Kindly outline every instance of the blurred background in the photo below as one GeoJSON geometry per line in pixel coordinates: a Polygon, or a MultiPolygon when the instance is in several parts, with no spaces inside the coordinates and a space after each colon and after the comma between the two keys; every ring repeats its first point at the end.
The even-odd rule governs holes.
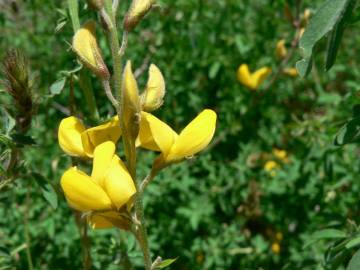
{"type": "MultiPolygon", "coordinates": [[[[243,269],[323,269],[324,254],[328,244],[325,240],[310,244],[315,231],[331,227],[343,230],[359,221],[359,150],[354,144],[341,148],[334,146],[335,133],[352,115],[352,109],[359,101],[360,76],[359,59],[360,38],[355,24],[346,30],[335,66],[326,74],[322,68],[323,59],[319,57],[311,74],[305,79],[283,72],[287,68],[293,68],[301,56],[296,43],[296,34],[323,1],[249,0],[163,0],[130,35],[125,58],[132,60],[134,69],[138,69],[140,86],[144,88],[147,78],[147,66],[154,62],[164,74],[167,91],[164,105],[155,114],[179,131],[204,108],[212,108],[218,113],[218,124],[215,136],[208,149],[195,158],[164,170],[149,187],[144,201],[152,252],[165,258],[179,258],[169,269],[243,269]],[[256,90],[250,90],[237,80],[237,68],[245,62],[252,71],[267,66],[273,71],[256,90]],[[276,54],[277,42],[284,38],[288,53],[282,57],[276,54]],[[294,25],[295,17],[301,25],[294,25]]],[[[70,48],[73,32],[66,1],[22,0],[0,0],[0,60],[11,49],[18,49],[29,59],[33,93],[35,97],[32,127],[27,134],[33,141],[23,143],[23,167],[37,177],[45,179],[58,188],[60,176],[72,162],[60,149],[57,142],[57,130],[59,121],[70,114],[69,99],[74,100],[77,113],[88,125],[99,123],[88,117],[89,113],[84,96],[76,80],[69,82],[69,74],[79,66],[70,48]]],[[[82,269],[81,239],[72,210],[67,205],[63,196],[51,199],[31,176],[23,174],[14,182],[1,188],[0,201],[0,269],[27,269],[25,236],[30,235],[34,269],[82,269]]],[[[141,269],[142,257],[133,237],[114,230],[89,230],[93,269],[121,269],[121,263],[129,258],[135,269],[141,269]]],[[[10,98],[0,85],[1,116],[0,133],[6,134],[13,124],[10,98]]],[[[114,113],[97,79],[91,77],[101,120],[106,120],[114,113]]],[[[139,175],[145,176],[156,154],[139,149],[140,164],[139,175]]],[[[97,34],[106,62],[110,63],[110,53],[104,33],[99,26],[97,34]]],[[[98,20],[95,13],[87,8],[85,1],[80,1],[80,18],[82,23],[91,18],[98,20]]],[[[130,2],[124,0],[120,2],[122,16],[130,2]]],[[[1,143],[1,153],[5,153],[6,147],[1,143]]]]}

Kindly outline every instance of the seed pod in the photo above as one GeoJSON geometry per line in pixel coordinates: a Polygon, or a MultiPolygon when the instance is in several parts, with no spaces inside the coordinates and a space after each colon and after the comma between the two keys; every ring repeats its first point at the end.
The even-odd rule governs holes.
{"type": "Polygon", "coordinates": [[[108,69],[103,60],[100,49],[97,42],[95,35],[95,21],[88,21],[75,33],[72,46],[74,51],[78,56],[81,62],[92,71],[96,75],[102,79],[108,79],[110,76],[108,69]]]}
{"type": "Polygon", "coordinates": [[[141,102],[143,110],[149,112],[153,111],[157,109],[163,104],[163,100],[165,93],[165,81],[161,72],[156,65],[152,64],[151,63],[149,70],[149,77],[145,90],[141,96],[141,102]]]}
{"type": "Polygon", "coordinates": [[[129,32],[135,28],[136,26],[141,20],[150,10],[155,2],[155,0],[133,0],[133,1],[125,17],[124,22],[124,26],[125,30],[129,32]]]}

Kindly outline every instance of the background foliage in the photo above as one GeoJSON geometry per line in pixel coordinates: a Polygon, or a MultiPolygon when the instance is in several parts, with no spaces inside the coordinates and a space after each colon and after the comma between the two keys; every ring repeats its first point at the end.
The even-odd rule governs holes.
{"type": "MultiPolygon", "coordinates": [[[[130,36],[126,58],[132,59],[136,68],[153,62],[163,71],[167,86],[166,102],[157,115],[179,130],[203,108],[210,107],[217,111],[219,118],[215,139],[207,151],[188,162],[170,167],[160,174],[149,188],[145,200],[151,247],[154,254],[167,258],[179,257],[170,269],[331,269],[333,263],[329,248],[337,243],[316,239],[327,238],[343,239],[356,232],[359,219],[359,148],[353,144],[340,148],[333,143],[335,134],[346,121],[352,118],[353,108],[359,101],[359,33],[357,24],[349,25],[345,32],[335,65],[328,73],[323,72],[324,60],[316,57],[314,69],[306,79],[290,77],[280,73],[276,80],[265,90],[270,77],[258,91],[250,91],[236,80],[236,70],[241,63],[248,63],[252,70],[269,65],[275,75],[281,61],[274,56],[277,40],[285,39],[289,48],[295,32],[284,12],[286,4],[294,15],[297,1],[273,0],[219,0],[215,1],[193,0],[163,1],[159,9],[154,10],[130,36]],[[265,170],[264,165],[272,159],[279,165],[272,171],[265,170]],[[275,149],[287,150],[287,159],[281,159],[274,154],[275,149]]],[[[30,60],[34,94],[38,103],[29,135],[35,140],[35,145],[24,145],[23,163],[19,169],[28,172],[0,191],[0,269],[27,269],[24,231],[28,228],[31,239],[31,248],[35,269],[81,269],[81,240],[74,216],[60,193],[57,203],[50,188],[48,200],[44,199],[40,178],[48,180],[57,190],[61,173],[72,163],[57,146],[57,125],[69,112],[70,84],[68,80],[60,94],[50,92],[50,86],[78,66],[69,46],[73,33],[64,1],[4,1],[0,2],[0,58],[10,48],[19,48],[30,60]],[[30,204],[26,205],[28,185],[30,204]],[[23,220],[29,218],[28,226],[23,220]]],[[[93,269],[119,269],[118,263],[126,258],[124,250],[135,265],[141,265],[142,259],[133,238],[113,230],[90,232],[93,269]]],[[[12,121],[8,114],[9,98],[0,86],[1,109],[1,133],[10,135],[12,121]]],[[[106,119],[113,113],[99,84],[92,78],[101,118],[106,119]]],[[[87,111],[82,93],[75,82],[75,102],[80,115],[90,126],[92,119],[86,119],[87,111]]],[[[140,151],[143,166],[139,175],[145,175],[153,157],[152,152],[140,151]]],[[[308,7],[312,15],[324,1],[302,1],[301,13],[308,7]]],[[[81,2],[81,21],[97,16],[81,2]]],[[[103,33],[99,31],[100,43],[107,60],[110,56],[103,33]]],[[[297,49],[286,67],[292,67],[302,57],[297,49]]],[[[350,250],[344,253],[345,261],[334,269],[343,269],[354,251],[350,250]]],[[[6,158],[7,144],[1,143],[2,158],[6,158]]],[[[129,1],[120,1],[124,11],[129,1]]],[[[139,80],[145,85],[146,71],[139,80]]],[[[319,42],[318,49],[325,48],[325,42],[319,42]]]]}

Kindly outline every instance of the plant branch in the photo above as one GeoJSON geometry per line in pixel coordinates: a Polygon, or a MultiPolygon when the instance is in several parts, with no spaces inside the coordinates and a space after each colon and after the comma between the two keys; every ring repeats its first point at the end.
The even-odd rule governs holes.
{"type": "Polygon", "coordinates": [[[118,106],[118,102],[113,95],[111,89],[110,84],[108,80],[102,80],[102,84],[105,91],[105,93],[112,104],[116,109],[118,106]]]}

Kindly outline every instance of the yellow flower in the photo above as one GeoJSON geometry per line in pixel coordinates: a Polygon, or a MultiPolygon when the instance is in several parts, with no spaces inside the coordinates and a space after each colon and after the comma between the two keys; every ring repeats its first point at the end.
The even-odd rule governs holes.
{"type": "Polygon", "coordinates": [[[187,157],[190,157],[204,149],[210,142],[214,134],[216,125],[216,113],[209,109],[205,109],[183,129],[179,135],[174,131],[168,125],[149,113],[143,112],[141,114],[140,132],[136,142],[137,146],[141,146],[150,150],[159,151],[162,153],[157,160],[157,165],[161,168],[166,166],[172,163],[177,162],[187,157]]]}
{"type": "Polygon", "coordinates": [[[91,70],[98,76],[103,79],[108,79],[110,76],[109,72],[102,58],[100,49],[97,43],[95,35],[95,21],[87,21],[75,34],[73,40],[72,47],[74,51],[78,56],[82,63],[91,70]]]}
{"type": "Polygon", "coordinates": [[[85,157],[86,155],[82,144],[81,133],[85,131],[85,128],[81,121],[75,117],[71,116],[61,120],[58,131],[58,136],[59,144],[63,151],[69,155],[74,156],[85,157]]]}
{"type": "Polygon", "coordinates": [[[271,248],[272,252],[276,254],[279,254],[281,250],[281,247],[279,243],[275,242],[273,244],[272,242],[271,248]]]}
{"type": "Polygon", "coordinates": [[[125,166],[119,157],[115,153],[115,143],[108,141],[99,145],[95,148],[92,172],[90,176],[75,167],[68,169],[63,175],[60,183],[70,207],[82,212],[91,212],[89,221],[93,228],[102,228],[106,227],[110,224],[114,226],[124,223],[124,218],[116,212],[125,207],[130,207],[132,197],[137,192],[133,181],[125,166]]]}
{"type": "Polygon", "coordinates": [[[237,71],[237,77],[238,81],[247,87],[252,90],[256,90],[262,83],[271,72],[271,70],[269,67],[265,67],[261,68],[253,73],[250,73],[249,69],[247,64],[241,64],[237,71]]]}
{"type": "Polygon", "coordinates": [[[109,121],[105,123],[95,127],[86,130],[84,126],[80,120],[73,116],[71,116],[62,120],[59,127],[58,134],[58,138],[60,147],[68,154],[72,156],[85,157],[93,157],[93,153],[96,146],[106,141],[111,141],[116,143],[120,137],[121,133],[118,117],[116,116],[109,121]]]}
{"type": "Polygon", "coordinates": [[[145,90],[141,96],[142,109],[145,111],[149,112],[153,111],[157,109],[163,104],[163,100],[165,93],[165,81],[161,72],[157,66],[153,64],[151,64],[149,70],[149,77],[145,90]]]}
{"type": "Polygon", "coordinates": [[[286,163],[289,161],[288,156],[288,155],[287,151],[275,148],[274,147],[273,152],[274,156],[283,162],[286,163]]]}
{"type": "Polygon", "coordinates": [[[276,175],[275,168],[276,170],[279,166],[279,165],[276,161],[270,160],[266,162],[264,166],[265,171],[266,171],[271,174],[270,175],[274,177],[276,175]]]}
{"type": "Polygon", "coordinates": [[[278,41],[276,45],[276,56],[280,59],[282,59],[286,57],[287,53],[287,49],[285,45],[285,41],[286,40],[282,39],[278,41]]]}
{"type": "Polygon", "coordinates": [[[297,70],[295,69],[297,68],[284,68],[283,71],[283,73],[291,77],[296,77],[298,74],[297,70]]]}

